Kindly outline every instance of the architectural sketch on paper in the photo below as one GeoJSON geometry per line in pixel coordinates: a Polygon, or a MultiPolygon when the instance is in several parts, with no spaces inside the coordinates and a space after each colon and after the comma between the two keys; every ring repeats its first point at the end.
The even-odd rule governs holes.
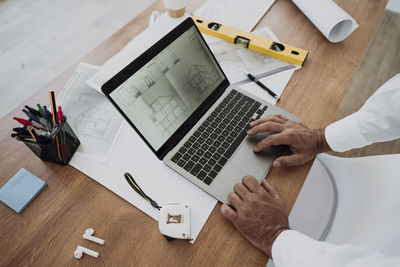
{"type": "Polygon", "coordinates": [[[76,129],[78,137],[87,136],[92,138],[101,139],[106,139],[106,134],[109,129],[112,122],[115,117],[115,111],[113,107],[108,102],[104,102],[100,103],[97,96],[92,95],[83,93],[77,101],[80,103],[85,103],[86,108],[81,110],[72,121],[75,131],[76,129]],[[99,105],[92,105],[92,103],[96,103],[99,105]]]}
{"type": "Polygon", "coordinates": [[[67,83],[64,89],[57,99],[58,103],[63,106],[63,112],[67,115],[69,124],[80,140],[82,145],[78,148],[77,155],[82,157],[99,161],[106,161],[113,147],[114,141],[117,137],[123,121],[117,110],[113,106],[105,97],[85,83],[87,80],[100,70],[100,67],[87,64],[81,63],[75,71],[73,75],[67,83]]]}

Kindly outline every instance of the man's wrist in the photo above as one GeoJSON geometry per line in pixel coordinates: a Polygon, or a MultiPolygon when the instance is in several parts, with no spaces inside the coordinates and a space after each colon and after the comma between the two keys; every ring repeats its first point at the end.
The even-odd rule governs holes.
{"type": "Polygon", "coordinates": [[[332,150],[328,144],[325,137],[325,128],[321,128],[323,129],[318,129],[314,130],[314,135],[316,147],[316,152],[319,153],[327,152],[332,150]]]}
{"type": "Polygon", "coordinates": [[[282,232],[286,230],[290,230],[290,228],[288,227],[283,227],[276,231],[276,232],[272,238],[271,239],[267,247],[264,252],[271,258],[272,258],[272,247],[275,241],[282,232]]]}

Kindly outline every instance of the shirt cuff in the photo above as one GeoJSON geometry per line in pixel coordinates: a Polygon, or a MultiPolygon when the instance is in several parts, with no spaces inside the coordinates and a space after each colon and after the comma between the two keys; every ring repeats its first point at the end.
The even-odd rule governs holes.
{"type": "Polygon", "coordinates": [[[354,113],[346,117],[327,126],[325,130],[325,138],[328,144],[333,151],[340,152],[346,151],[351,149],[365,146],[371,144],[363,135],[360,130],[357,121],[357,113],[354,113]]]}

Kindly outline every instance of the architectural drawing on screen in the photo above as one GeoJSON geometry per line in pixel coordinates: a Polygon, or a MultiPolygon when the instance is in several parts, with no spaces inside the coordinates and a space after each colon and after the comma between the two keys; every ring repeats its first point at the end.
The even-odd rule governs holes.
{"type": "Polygon", "coordinates": [[[188,82],[192,88],[193,89],[200,95],[210,87],[208,86],[213,86],[218,79],[218,76],[208,72],[206,67],[203,65],[199,65],[195,64],[189,68],[188,75],[188,82]]]}
{"type": "Polygon", "coordinates": [[[177,52],[172,52],[170,56],[173,63],[176,64],[181,60],[176,53],[177,52]]]}
{"type": "Polygon", "coordinates": [[[167,133],[171,134],[174,128],[175,123],[184,116],[184,111],[177,101],[175,95],[166,96],[158,97],[150,106],[153,112],[152,120],[163,133],[167,133]]]}
{"type": "Polygon", "coordinates": [[[169,71],[169,67],[163,62],[161,62],[160,61],[159,66],[161,70],[164,74],[168,72],[169,71]]]}

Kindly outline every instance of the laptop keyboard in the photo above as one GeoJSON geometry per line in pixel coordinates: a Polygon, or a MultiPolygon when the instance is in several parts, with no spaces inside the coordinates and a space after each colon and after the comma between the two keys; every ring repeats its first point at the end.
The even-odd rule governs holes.
{"type": "Polygon", "coordinates": [[[267,108],[267,106],[261,106],[261,103],[233,89],[190,137],[171,159],[177,165],[198,178],[209,186],[247,135],[247,131],[250,127],[249,123],[255,119],[260,118],[267,108]]]}

